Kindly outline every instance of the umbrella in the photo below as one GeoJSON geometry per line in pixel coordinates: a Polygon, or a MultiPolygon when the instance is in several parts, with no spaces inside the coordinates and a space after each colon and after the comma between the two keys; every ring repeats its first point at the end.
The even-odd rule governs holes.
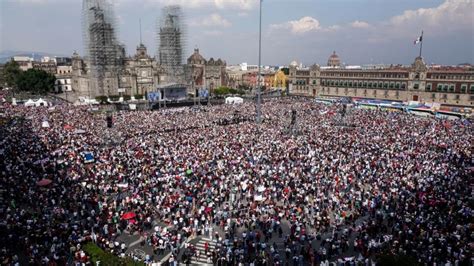
{"type": "Polygon", "coordinates": [[[37,182],[38,187],[39,186],[46,186],[52,183],[52,180],[48,179],[43,179],[37,182]]]}
{"type": "Polygon", "coordinates": [[[131,224],[136,224],[136,220],[134,219],[130,219],[128,222],[131,224]]]}
{"type": "Polygon", "coordinates": [[[187,175],[190,175],[194,172],[190,169],[188,169],[186,172],[187,175]]]}
{"type": "Polygon", "coordinates": [[[70,125],[66,124],[65,126],[64,124],[64,129],[69,130],[73,129],[74,128],[70,125]]]}
{"type": "Polygon", "coordinates": [[[131,219],[137,216],[136,215],[136,214],[132,212],[128,212],[122,215],[122,219],[127,220],[131,219]]]}

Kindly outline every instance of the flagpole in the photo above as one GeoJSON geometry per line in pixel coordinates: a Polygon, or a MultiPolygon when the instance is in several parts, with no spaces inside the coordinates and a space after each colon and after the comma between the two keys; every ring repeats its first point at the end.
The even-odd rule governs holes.
{"type": "Polygon", "coordinates": [[[423,29],[421,34],[420,47],[419,56],[421,59],[422,53],[423,39],[423,29]]]}
{"type": "Polygon", "coordinates": [[[258,63],[257,90],[257,107],[256,105],[257,113],[257,124],[260,124],[261,122],[261,79],[260,81],[261,75],[261,33],[262,13],[262,1],[264,0],[259,0],[260,8],[259,27],[259,48],[258,63]]]}

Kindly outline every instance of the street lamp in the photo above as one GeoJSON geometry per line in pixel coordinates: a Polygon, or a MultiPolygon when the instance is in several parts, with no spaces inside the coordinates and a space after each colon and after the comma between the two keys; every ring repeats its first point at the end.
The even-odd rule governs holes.
{"type": "Polygon", "coordinates": [[[261,34],[262,14],[262,0],[259,1],[260,12],[259,21],[259,53],[258,64],[257,91],[257,124],[261,124],[261,86],[260,82],[261,70],[261,34]]]}

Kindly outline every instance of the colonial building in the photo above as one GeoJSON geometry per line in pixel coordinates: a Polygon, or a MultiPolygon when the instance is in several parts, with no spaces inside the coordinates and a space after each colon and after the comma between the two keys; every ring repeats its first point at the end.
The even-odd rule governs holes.
{"type": "MultiPolygon", "coordinates": [[[[226,73],[226,62],[220,59],[215,60],[211,58],[207,60],[199,53],[199,49],[195,49],[193,54],[188,58],[187,63],[185,67],[186,71],[187,80],[190,80],[194,89],[200,89],[202,88],[212,90],[221,86],[227,86],[228,82],[228,77],[226,73]]],[[[196,92],[192,92],[193,94],[196,92]]]]}
{"type": "Polygon", "coordinates": [[[72,90],[72,66],[70,65],[64,65],[60,66],[57,66],[56,78],[55,85],[55,91],[56,93],[73,91],[72,90]]]}
{"type": "MultiPolygon", "coordinates": [[[[155,58],[149,56],[145,45],[141,44],[137,47],[135,56],[125,58],[123,65],[119,68],[120,70],[115,78],[116,82],[115,86],[107,95],[142,95],[155,90],[160,83],[160,78],[162,77],[163,71],[160,65],[156,62],[155,58]]],[[[90,77],[91,75],[90,69],[88,61],[83,59],[75,52],[72,58],[73,65],[72,88],[78,95],[92,98],[100,96],[93,88],[90,77]]],[[[110,86],[109,84],[105,84],[106,86],[110,86]]]]}
{"type": "Polygon", "coordinates": [[[417,57],[411,66],[393,66],[377,69],[367,69],[359,68],[355,69],[343,68],[322,68],[316,65],[304,69],[294,64],[290,65],[289,85],[290,93],[311,96],[322,96],[355,97],[396,101],[405,101],[435,102],[446,105],[465,106],[474,106],[474,66],[446,67],[428,67],[421,57],[417,57]]]}
{"type": "MultiPolygon", "coordinates": [[[[166,71],[156,59],[148,54],[146,46],[141,43],[137,48],[134,56],[125,58],[116,78],[118,86],[112,89],[112,93],[106,95],[145,95],[149,92],[158,91],[159,87],[170,84],[166,71]]],[[[188,87],[188,91],[193,95],[192,86],[196,88],[202,88],[213,89],[227,84],[226,67],[226,62],[220,59],[216,60],[213,59],[207,60],[199,54],[199,50],[197,48],[183,67],[187,70],[185,83],[188,87]]],[[[82,58],[75,52],[72,58],[72,90],[79,96],[94,98],[101,95],[96,94],[91,84],[90,74],[90,69],[88,61],[82,58]]]]}

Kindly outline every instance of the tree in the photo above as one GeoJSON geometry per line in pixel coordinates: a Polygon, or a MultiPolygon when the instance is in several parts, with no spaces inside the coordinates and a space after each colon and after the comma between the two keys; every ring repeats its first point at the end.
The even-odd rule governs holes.
{"type": "Polygon", "coordinates": [[[11,61],[6,63],[3,70],[4,78],[5,82],[8,86],[13,88],[17,87],[17,86],[16,82],[19,76],[21,75],[22,71],[20,68],[18,63],[12,59],[11,61]]]}
{"type": "Polygon", "coordinates": [[[39,94],[44,94],[53,90],[56,79],[54,75],[48,73],[42,70],[34,69],[29,69],[17,76],[16,83],[17,87],[22,91],[27,91],[39,94]]]}

